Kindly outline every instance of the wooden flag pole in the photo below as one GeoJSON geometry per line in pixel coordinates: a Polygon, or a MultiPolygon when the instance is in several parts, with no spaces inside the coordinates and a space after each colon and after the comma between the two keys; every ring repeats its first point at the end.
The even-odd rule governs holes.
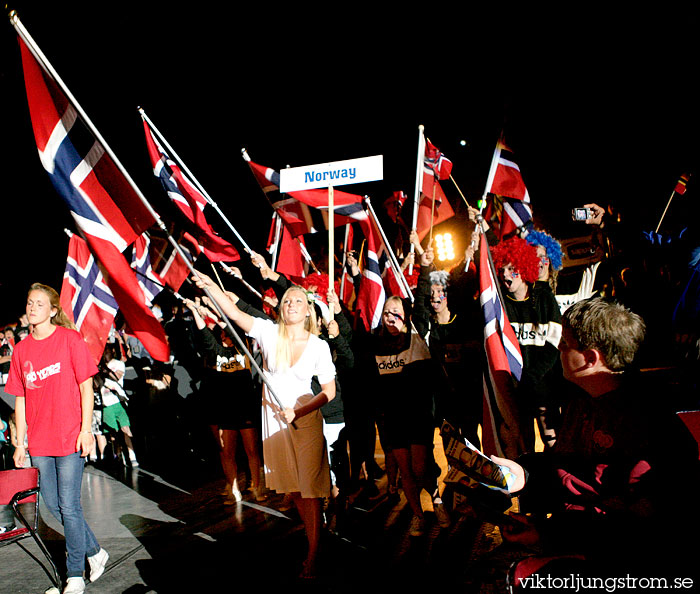
{"type": "Polygon", "coordinates": [[[656,228],[655,232],[658,233],[659,230],[663,220],[672,200],[674,197],[676,193],[675,189],[674,189],[667,203],[660,220],[656,228]]]}
{"type": "MultiPolygon", "coordinates": [[[[334,193],[333,186],[329,184],[328,189],[329,206],[328,215],[328,224],[329,228],[328,233],[328,292],[334,289],[334,269],[335,267],[334,258],[334,193]]],[[[334,317],[334,312],[331,306],[329,316],[332,321],[334,317]]]]}

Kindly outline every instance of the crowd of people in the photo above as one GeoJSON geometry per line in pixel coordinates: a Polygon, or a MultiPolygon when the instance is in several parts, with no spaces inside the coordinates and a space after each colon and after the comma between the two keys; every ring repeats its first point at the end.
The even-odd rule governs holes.
{"type": "MultiPolygon", "coordinates": [[[[126,327],[117,323],[98,366],[84,362],[84,352],[75,355],[81,366],[67,395],[72,413],[61,446],[37,446],[43,431],[37,419],[32,384],[22,366],[29,346],[46,358],[46,338],[62,325],[59,305],[46,288],[31,288],[26,311],[14,327],[6,327],[0,350],[0,365],[6,392],[17,397],[15,411],[3,411],[5,452],[12,451],[14,465],[42,465],[69,455],[97,463],[119,461],[133,468],[173,455],[166,444],[205,429],[225,477],[224,499],[230,504],[240,501],[246,488],[257,502],[265,501],[271,491],[285,494],[296,507],[305,529],[309,549],[299,577],[315,577],[323,526],[342,521],[347,502],[381,496],[397,500],[401,491],[413,515],[406,530],[416,538],[424,533],[427,510],[442,528],[461,510],[451,503],[451,486],[442,482],[436,433],[446,420],[466,442],[480,448],[486,440],[484,321],[480,303],[478,242],[472,241],[460,262],[447,271],[438,268],[432,246],[412,232],[396,254],[418,274],[406,276],[414,299],[387,294],[378,327],[369,332],[358,319],[355,299],[345,304],[322,271],[294,280],[273,270],[260,254],[250,253],[260,293],[228,292],[220,281],[198,272],[183,303],[175,300],[164,324],[173,356],[168,363],[155,361],[126,327]],[[379,494],[375,479],[386,472],[387,493],[379,494]],[[376,436],[384,454],[385,468],[375,462],[376,436]],[[428,493],[433,509],[425,510],[420,492],[428,493]],[[187,406],[187,424],[176,413],[187,406]],[[37,318],[37,298],[46,316],[37,318]]],[[[603,250],[602,260],[589,270],[575,270],[582,289],[562,295],[562,245],[546,230],[531,228],[498,238],[475,209],[469,209],[474,235],[486,233],[503,303],[522,355],[522,375],[496,407],[494,440],[503,456],[493,458],[521,480],[511,491],[522,513],[503,516],[503,543],[527,546],[541,555],[571,555],[601,572],[612,547],[617,547],[616,563],[650,562],[643,546],[666,535],[685,496],[668,487],[668,478],[693,475],[698,461],[697,444],[674,413],[697,406],[698,315],[688,304],[675,306],[692,267],[670,269],[650,245],[627,259],[615,243],[615,222],[604,225],[606,210],[592,203],[590,225],[603,250]],[[675,283],[677,301],[645,299],[659,295],[661,279],[675,283]],[[662,403],[650,390],[657,380],[667,396],[662,403]],[[601,549],[601,534],[618,536],[601,549]],[[641,367],[656,369],[640,382],[641,367]],[[633,273],[641,269],[653,276],[643,279],[633,273]],[[673,369],[671,382],[663,369],[673,369]]],[[[53,504],[48,507],[66,527],[70,578],[82,578],[86,556],[97,578],[107,558],[81,516],[75,521],[85,528],[68,530],[66,513],[53,504]]],[[[356,252],[346,253],[346,266],[358,295],[362,277],[356,252]]],[[[48,502],[62,490],[60,483],[42,492],[48,502]]],[[[81,592],[77,581],[65,592],[81,592]]],[[[76,333],[58,331],[75,341],[76,333]]]]}

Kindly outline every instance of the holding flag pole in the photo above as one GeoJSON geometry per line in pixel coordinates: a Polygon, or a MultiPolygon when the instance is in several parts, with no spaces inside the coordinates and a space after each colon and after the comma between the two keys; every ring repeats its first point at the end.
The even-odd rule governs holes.
{"type": "MultiPolygon", "coordinates": [[[[121,252],[152,224],[156,223],[194,276],[199,277],[191,263],[160,217],[143,195],[24,27],[16,12],[12,11],[9,15],[12,24],[19,35],[30,113],[41,160],[59,194],[68,205],[75,221],[92,251],[108,272],[110,288],[132,329],[154,358],[161,361],[168,361],[170,354],[163,328],[146,305],[144,295],[135,279],[135,272],[126,262],[121,252]],[[71,129],[81,123],[93,137],[94,143],[87,155],[82,155],[71,141],[71,129]]],[[[204,290],[237,342],[265,383],[281,408],[281,403],[274,393],[269,381],[219,306],[208,291],[204,290]]]]}

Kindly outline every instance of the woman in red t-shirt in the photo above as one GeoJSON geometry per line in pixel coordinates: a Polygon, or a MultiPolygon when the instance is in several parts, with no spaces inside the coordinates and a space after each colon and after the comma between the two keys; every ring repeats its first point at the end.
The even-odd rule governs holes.
{"type": "Polygon", "coordinates": [[[101,547],[84,519],[80,499],[84,462],[94,443],[91,428],[93,403],[92,376],[97,373],[97,368],[83,339],[61,308],[58,293],[50,287],[36,283],[31,286],[27,296],[26,311],[31,329],[30,335],[15,345],[5,391],[15,396],[15,413],[17,441],[14,459],[16,467],[24,467],[26,461],[25,436],[33,465],[39,468],[41,479],[41,494],[51,513],[63,524],[67,551],[67,582],[64,594],[82,593],[85,588],[83,573],[86,555],[90,565],[90,580],[95,581],[104,571],[109,554],[101,547]]]}

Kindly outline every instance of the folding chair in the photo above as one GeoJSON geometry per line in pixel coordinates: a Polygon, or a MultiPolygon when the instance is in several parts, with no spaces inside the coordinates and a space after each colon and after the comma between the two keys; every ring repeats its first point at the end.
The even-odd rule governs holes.
{"type": "Polygon", "coordinates": [[[0,547],[11,544],[16,543],[36,561],[43,568],[56,588],[60,590],[60,580],[57,568],[50,554],[38,533],[40,480],[38,468],[31,467],[29,468],[15,469],[0,471],[0,505],[10,505],[18,523],[14,529],[0,534],[0,547]],[[48,561],[52,570],[50,573],[47,567],[18,541],[32,537],[48,561]],[[24,503],[33,504],[34,518],[30,523],[22,512],[19,506],[24,503]]]}

